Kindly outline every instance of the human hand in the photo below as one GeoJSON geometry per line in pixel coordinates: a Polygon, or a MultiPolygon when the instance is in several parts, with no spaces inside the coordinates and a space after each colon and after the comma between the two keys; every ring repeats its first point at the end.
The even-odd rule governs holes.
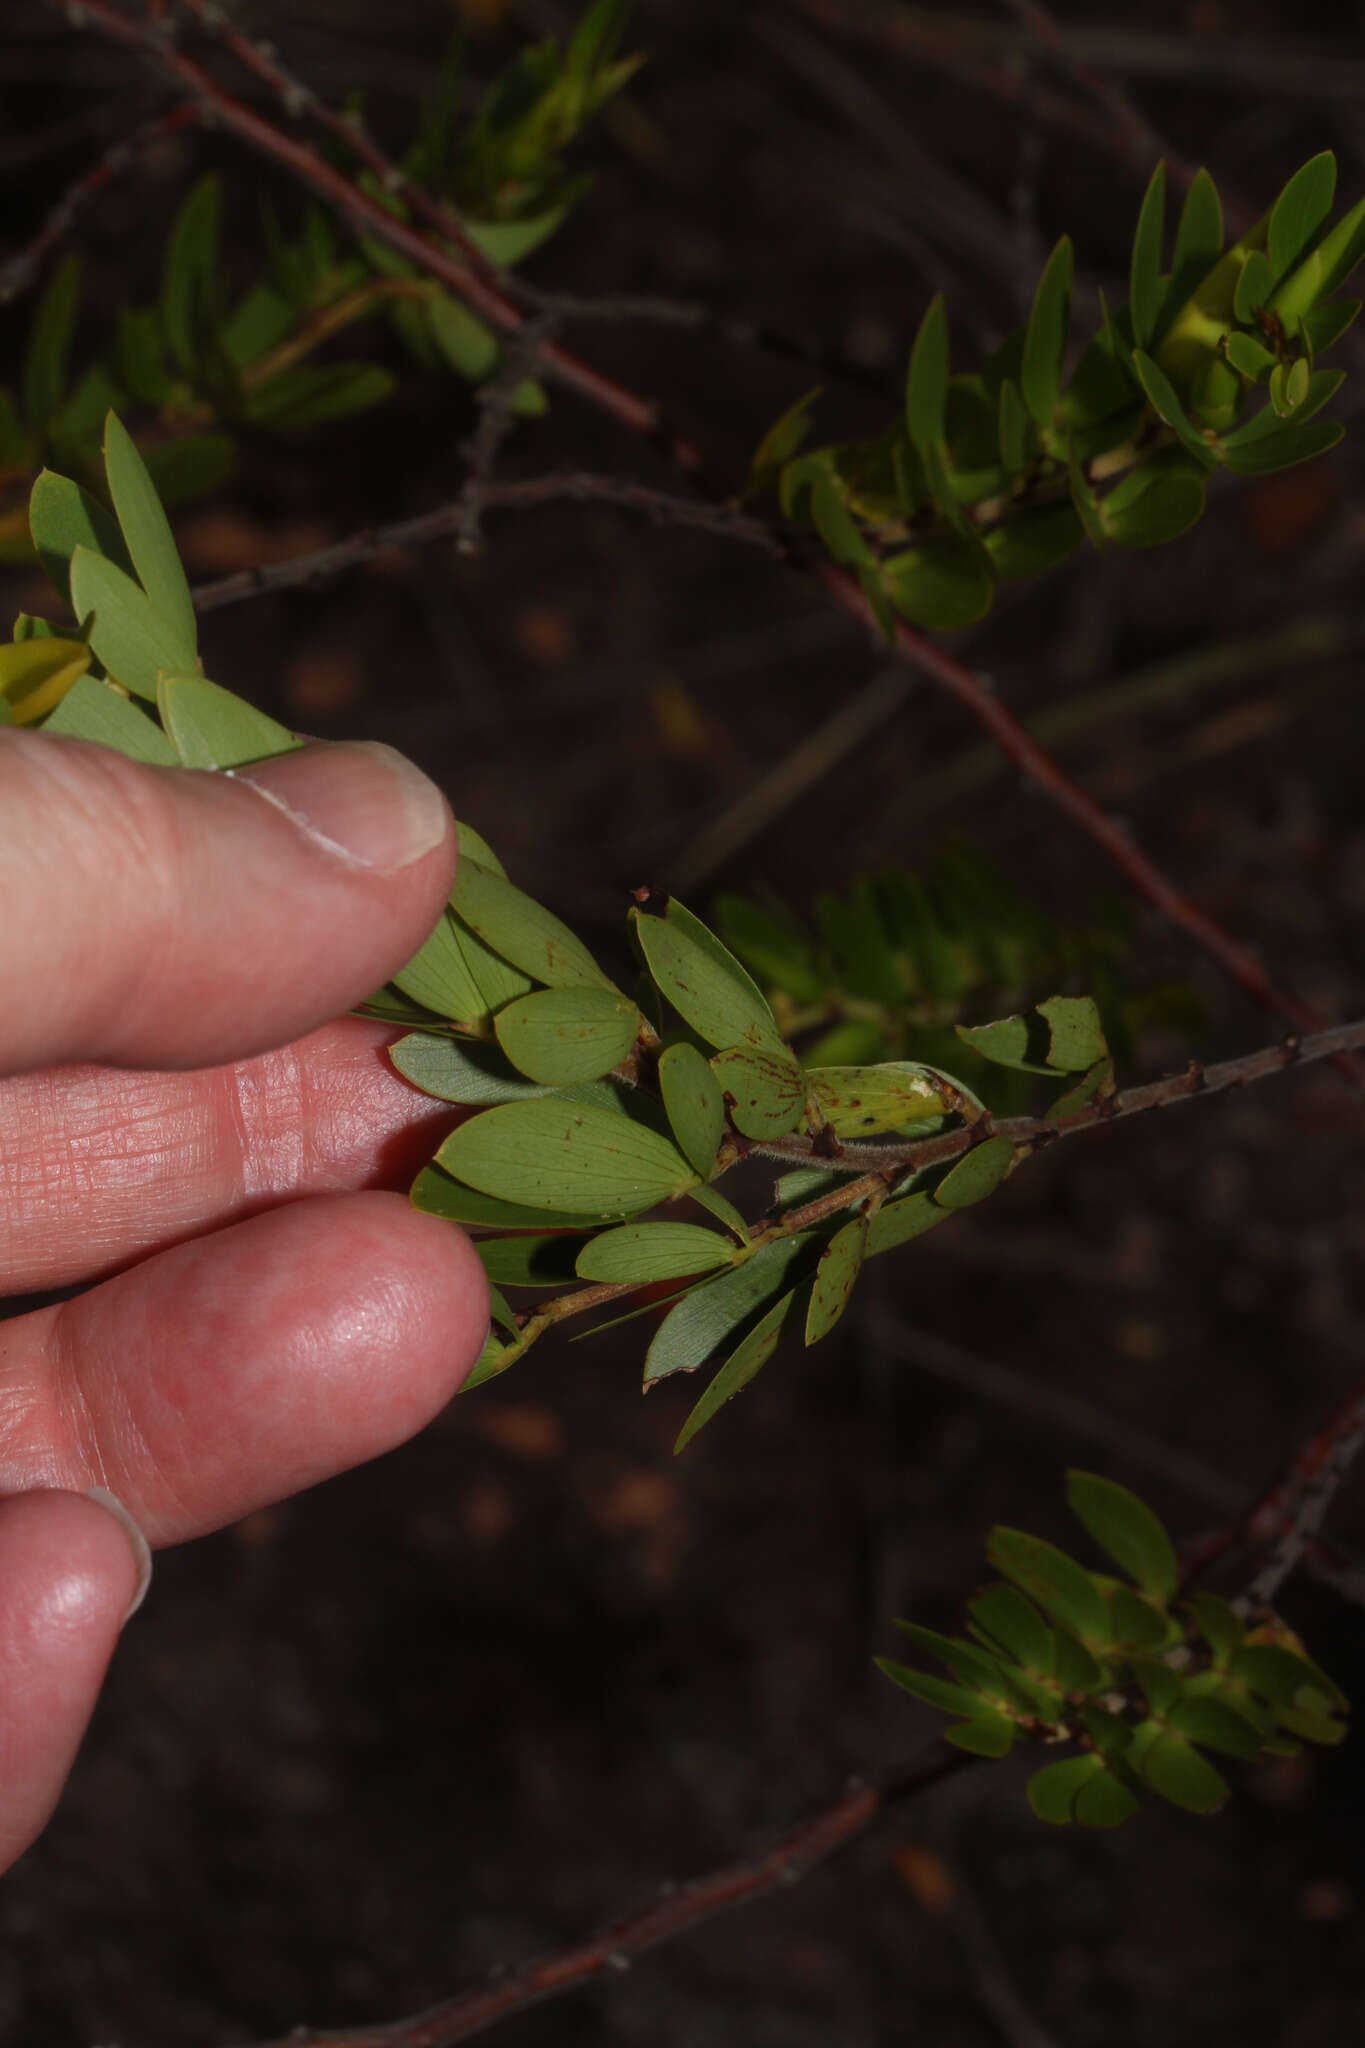
{"type": "Polygon", "coordinates": [[[318,746],[230,775],[146,768],[82,742],[8,729],[0,732],[0,1253],[0,1296],[100,1282],[70,1299],[0,1322],[0,1870],[10,1865],[45,1824],[69,1770],[126,1614],[145,1586],[145,1548],[206,1532],[397,1444],[422,1427],[457,1388],[484,1344],[489,1304],[482,1268],[468,1240],[446,1222],[415,1212],[399,1192],[450,1112],[406,1086],[385,1060],[386,1028],[343,1017],[416,951],[437,919],[455,868],[454,824],[435,786],[385,748],[318,746]],[[107,1488],[137,1527],[132,1534],[88,1489],[107,1488]]]}

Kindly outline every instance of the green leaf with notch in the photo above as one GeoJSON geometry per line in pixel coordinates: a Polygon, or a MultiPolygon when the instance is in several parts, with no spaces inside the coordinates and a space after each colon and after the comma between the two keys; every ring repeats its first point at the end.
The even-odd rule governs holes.
{"type": "Polygon", "coordinates": [[[160,675],[157,698],[161,721],[184,766],[197,769],[231,769],[299,749],[304,743],[276,721],[236,695],[198,675],[160,675]]]}
{"type": "Polygon", "coordinates": [[[1050,1033],[1050,1046],[1046,1061],[1051,1068],[1064,1073],[1081,1073],[1110,1055],[1097,1005],[1091,997],[1054,996],[1039,1003],[1036,1009],[1046,1022],[1050,1033]]]}
{"type": "Polygon", "coordinates": [[[505,1104],[479,1113],[448,1136],[435,1157],[448,1173],[501,1200],[547,1210],[626,1217],[684,1193],[698,1179],[686,1160],[670,1142],[628,1115],[545,1096],[536,1100],[505,1104]]]}
{"type": "Polygon", "coordinates": [[[139,586],[110,560],[79,545],[71,559],[70,583],[73,608],[81,619],[94,614],[89,643],[111,676],[135,694],[155,700],[159,674],[192,675],[197,665],[196,651],[154,607],[139,586]]]}
{"type": "Polygon", "coordinates": [[[1180,1581],[1179,1561],[1168,1533],[1152,1510],[1129,1490],[1099,1475],[1073,1469],[1067,1475],[1067,1499],[1072,1511],[1104,1551],[1141,1589],[1163,1604],[1175,1597],[1180,1581]]]}
{"type": "Polygon", "coordinates": [[[643,1283],[690,1276],[733,1263],[736,1248],[731,1240],[701,1226],[679,1223],[659,1222],[625,1225],[596,1235],[579,1253],[576,1270],[580,1278],[594,1282],[643,1283]]]}
{"type": "Polygon", "coordinates": [[[626,997],[605,989],[590,987],[560,987],[541,990],[516,999],[498,1012],[494,1021],[498,1041],[513,1066],[533,1081],[559,1087],[604,1076],[625,1061],[635,1044],[642,1022],[637,1006],[626,997]]]}
{"type": "Polygon", "coordinates": [[[723,1134],[725,1109],[721,1085],[706,1058],[692,1043],[684,1041],[667,1048],[660,1056],[657,1072],[666,1114],[678,1146],[698,1173],[707,1177],[712,1170],[723,1134]]]}
{"type": "Polygon", "coordinates": [[[197,653],[197,620],[189,585],[163,508],[145,464],[123,422],[111,411],[105,419],[103,448],[106,478],[113,506],[136,577],[151,602],[185,644],[197,653]]]}

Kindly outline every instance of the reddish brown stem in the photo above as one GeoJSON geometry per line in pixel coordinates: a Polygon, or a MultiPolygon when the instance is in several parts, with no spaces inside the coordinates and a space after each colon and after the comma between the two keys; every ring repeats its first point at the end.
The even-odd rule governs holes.
{"type": "Polygon", "coordinates": [[[0,264],[0,305],[10,302],[30,287],[47,259],[71,229],[78,217],[105,188],[126,172],[147,148],[182,131],[199,120],[199,108],[190,102],[143,124],[136,130],[108,147],[91,167],[77,178],[50,210],[37,234],[22,248],[0,264]]]}
{"type": "Polygon", "coordinates": [[[647,1951],[688,1932],[714,1916],[789,1887],[830,1856],[845,1848],[886,1812],[979,1759],[939,1742],[918,1755],[899,1771],[867,1783],[855,1782],[838,1802],[791,1830],[758,1857],[726,1866],[675,1890],[586,1940],[525,1967],[509,1977],[400,2020],[333,2032],[302,2028],[263,2048],[451,2048],[501,2021],[549,1999],[610,1978],[647,1951]]]}
{"type": "MultiPolygon", "coordinates": [[[[1017,767],[1097,844],[1132,884],[1158,910],[1189,937],[1257,1005],[1301,1031],[1319,1031],[1328,1021],[1315,1007],[1272,982],[1254,954],[1193,903],[1138,845],[1130,833],[1067,775],[977,674],[904,622],[897,624],[895,641],[908,661],[959,700],[1017,767]]],[[[858,612],[873,633],[881,630],[860,586],[832,563],[819,562],[812,572],[850,610],[858,612]]],[[[1365,1066],[1356,1055],[1342,1054],[1334,1063],[1355,1082],[1365,1081],[1365,1066]]]]}

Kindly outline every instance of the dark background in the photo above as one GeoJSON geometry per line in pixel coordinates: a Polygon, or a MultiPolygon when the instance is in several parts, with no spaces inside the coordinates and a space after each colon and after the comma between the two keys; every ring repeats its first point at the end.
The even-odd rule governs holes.
{"type": "MultiPolygon", "coordinates": [[[[848,1774],[895,1764],[939,1726],[872,1671],[897,1613],[951,1625],[996,1518],[1060,1535],[1062,1471],[1078,1461],[1136,1485],[1187,1536],[1253,1493],[1361,1371],[1361,1102],[1322,1069],[1050,1152],[989,1206],[885,1263],[829,1344],[783,1355],[682,1461],[669,1454],[692,1389],[637,1396],[640,1329],[540,1348],[397,1455],[159,1561],[58,1819],[0,1890],[0,2037],[37,2048],[205,2048],[407,2011],[574,1937],[836,1798],[848,1774]]],[[[1045,1830],[1023,1804],[1024,1765],[972,1771],[892,1819],[788,1895],[717,1922],[600,1989],[504,2024],[499,2041],[819,2048],[1176,2048],[1206,2040],[1337,2048],[1365,2024],[1365,1781],[1359,1748],[1242,1773],[1230,1809],[1208,1822],[1156,1806],[1111,1838],[1045,1830]]],[[[378,735],[409,750],[498,845],[513,875],[612,954],[628,888],[695,868],[702,831],[878,671],[879,656],[807,587],[748,552],[602,508],[493,516],[482,558],[438,546],[208,619],[208,671],[309,733],[378,735]]],[[[598,187],[531,274],[582,292],[666,292],[816,339],[895,388],[929,294],[946,289],[964,362],[1017,320],[1055,235],[1073,233],[1083,285],[1121,294],[1143,171],[780,0],[642,0],[635,37],[651,62],[587,149],[598,187]]],[[[1156,554],[1095,557],[1008,599],[965,645],[1020,712],[1084,696],[1148,664],[1321,620],[1343,653],[1288,665],[1234,656],[1223,681],[1176,689],[1165,709],[1094,723],[1063,757],[1206,907],[1333,1016],[1365,1008],[1357,585],[1365,540],[1358,431],[1322,463],[1216,493],[1196,533],[1156,554]]],[[[1336,147],[1348,204],[1364,185],[1365,9],[1125,2],[1057,10],[1064,24],[1099,30],[1149,119],[1259,209],[1307,154],[1336,147]]],[[[1113,879],[1089,842],[1006,775],[946,803],[935,781],[977,738],[960,713],[919,683],[896,712],[694,892],[771,885],[795,902],[889,862],[923,863],[949,829],[966,829],[1054,913],[1077,918],[1113,879]]],[[[207,577],[443,502],[457,490],[473,411],[461,387],[416,376],[385,412],[295,441],[248,443],[233,487],[179,521],[191,573],[207,577]]],[[[17,242],[102,144],[165,100],[137,63],[33,0],[9,0],[0,47],[6,220],[17,242]]],[[[489,25],[470,62],[486,74],[519,34],[564,25],[558,0],[257,3],[232,10],[328,95],[366,84],[377,130],[401,145],[457,14],[489,25]]],[[[731,479],[810,370],[655,327],[608,327],[576,336],[590,355],[666,403],[731,479]]],[[[243,277],[254,260],[261,168],[222,139],[191,138],[152,156],[81,225],[91,346],[122,295],[151,296],[164,224],[196,167],[224,169],[243,277]]],[[[672,483],[658,459],[564,396],[507,451],[510,473],[573,463],[672,483]]],[[[1177,938],[1140,911],[1135,972],[1186,978],[1206,1006],[1201,1055],[1247,1049],[1276,1033],[1177,938]]],[[[1297,1584],[1286,1606],[1331,1670],[1365,1694],[1360,1614],[1297,1584]]],[[[980,4],[993,64],[1057,88],[1010,12],[980,4]]],[[[831,435],[877,422],[882,405],[831,385],[823,416],[831,435]]],[[[1182,1063],[1193,1046],[1169,1036],[1139,1048],[1143,1073],[1182,1063]]],[[[30,312],[4,313],[0,354],[16,361],[30,312]]],[[[1358,408],[1359,346],[1348,342],[1342,411],[1358,408]]],[[[10,576],[12,603],[42,603],[32,578],[10,576]]]]}

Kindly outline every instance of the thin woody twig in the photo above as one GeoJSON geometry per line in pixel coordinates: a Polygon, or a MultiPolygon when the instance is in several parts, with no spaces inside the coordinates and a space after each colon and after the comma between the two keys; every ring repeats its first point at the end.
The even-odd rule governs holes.
{"type": "MultiPolygon", "coordinates": [[[[1185,1586],[1189,1586],[1229,1554],[1248,1549],[1260,1553],[1261,1561],[1244,1597],[1247,1606],[1269,1606],[1291,1572],[1306,1558],[1315,1558],[1323,1522],[1352,1465],[1365,1443],[1365,1381],[1356,1384],[1321,1428],[1296,1450],[1288,1463],[1246,1511],[1185,1548],[1182,1560],[1185,1586]]],[[[1332,1578],[1329,1555],[1323,1575],[1332,1578]]]]}
{"type": "MultiPolygon", "coordinates": [[[[630,479],[567,471],[519,480],[489,480],[478,485],[479,510],[525,509],[564,500],[615,505],[644,514],[658,522],[682,525],[778,554],[782,545],[768,525],[726,505],[715,505],[650,488],[630,479]]],[[[460,536],[469,514],[463,496],[412,518],[362,530],[328,546],[273,563],[262,564],[195,587],[193,600],[200,613],[267,594],[307,585],[364,562],[387,550],[411,547],[460,536]]]]}
{"type": "MultiPolygon", "coordinates": [[[[1295,1038],[1207,1067],[1192,1061],[1187,1070],[1092,1101],[1062,1120],[1045,1117],[989,1118],[918,1141],[851,1143],[835,1156],[839,1167],[856,1175],[826,1193],[783,1212],[780,1219],[751,1235],[750,1250],[886,1196],[888,1184],[914,1171],[942,1164],[961,1156],[987,1135],[1008,1137],[1015,1146],[1031,1152],[1087,1130],[1189,1100],[1257,1082],[1288,1068],[1365,1047],[1365,1019],[1302,1039],[1295,1038]]],[[[552,1328],[583,1313],[614,1305],[638,1291],[640,1282],[601,1282],[542,1302],[522,1325],[519,1342],[523,1350],[552,1328]]],[[[829,1149],[808,1136],[793,1136],[746,1145],[746,1152],[796,1165],[830,1165],[829,1149]]]]}
{"type": "Polygon", "coordinates": [[[150,120],[106,148],[97,160],[69,186],[47,215],[36,235],[0,265],[0,305],[9,303],[30,288],[54,249],[65,239],[79,217],[108,186],[126,173],[145,150],[197,123],[197,108],[188,102],[150,120]]]}
{"type": "Polygon", "coordinates": [[[272,44],[250,40],[233,22],[218,0],[180,0],[180,5],[205,28],[215,34],[246,69],[267,85],[293,118],[309,117],[360,160],[378,179],[384,191],[397,198],[456,248],[475,272],[496,280],[500,289],[516,297],[522,290],[518,280],[489,261],[471,238],[456,210],[423,190],[379,147],[358,111],[337,112],[300,78],[286,70],[272,44]]]}
{"type": "MultiPolygon", "coordinates": [[[[1254,1003],[1300,1030],[1316,1030],[1326,1021],[1314,1007],[1272,982],[1254,953],[1234,938],[1188,898],[1138,845],[1130,833],[1075,782],[973,671],[903,621],[896,624],[896,643],[906,658],[960,701],[1010,759],[1061,810],[1073,819],[1149,902],[1192,940],[1254,1003]]],[[[847,608],[861,611],[871,632],[881,635],[874,613],[857,584],[831,562],[819,562],[811,572],[837,593],[847,608]]],[[[1353,1081],[1365,1080],[1365,1065],[1353,1059],[1345,1069],[1353,1081]]]]}
{"type": "Polygon", "coordinates": [[[332,2031],[303,2028],[259,2048],[452,2048],[507,2018],[557,1996],[612,1977],[648,1951],[691,1930],[717,1915],[792,1886],[819,1864],[854,1841],[878,1818],[979,1759],[939,1742],[920,1752],[899,1770],[864,1783],[855,1781],[837,1802],[789,1831],[756,1857],[730,1865],[666,1893],[659,1900],[578,1943],[480,1989],[460,1994],[418,2014],[386,2023],[332,2031]]]}

